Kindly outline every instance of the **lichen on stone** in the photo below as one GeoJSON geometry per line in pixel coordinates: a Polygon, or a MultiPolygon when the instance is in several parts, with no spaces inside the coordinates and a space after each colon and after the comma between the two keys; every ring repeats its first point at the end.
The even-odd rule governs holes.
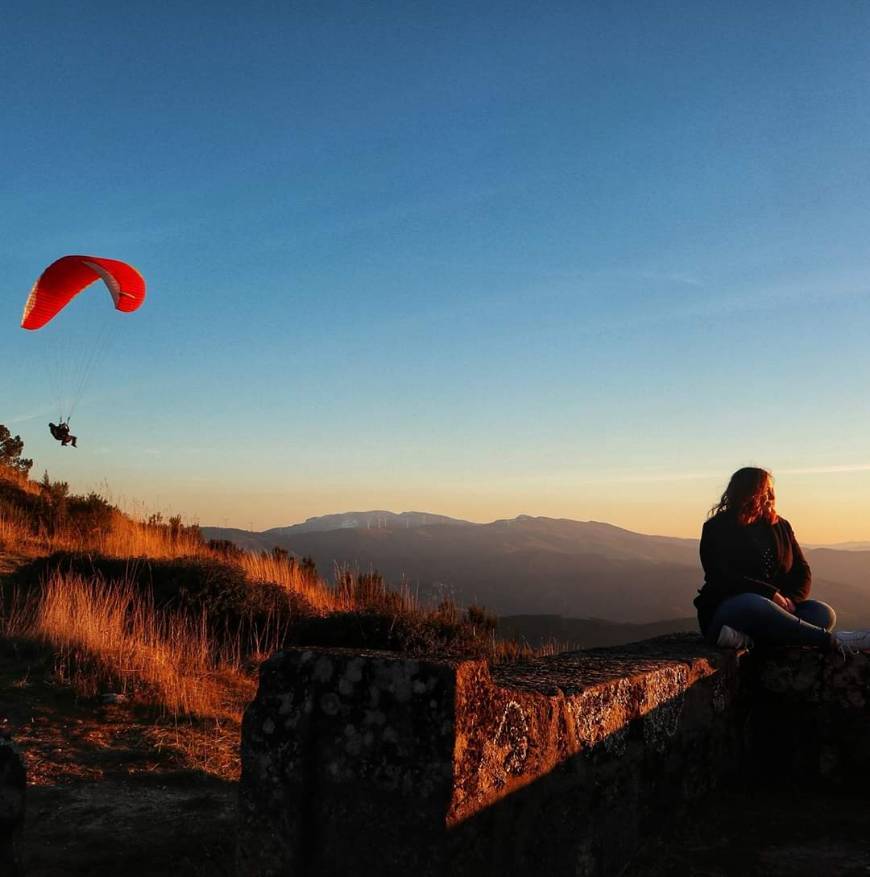
{"type": "Polygon", "coordinates": [[[678,730],[688,678],[688,672],[685,666],[679,665],[663,669],[658,673],[652,674],[645,689],[645,698],[642,708],[644,713],[643,732],[645,742],[659,752],[663,752],[667,744],[667,739],[674,736],[678,730]]]}
{"type": "Polygon", "coordinates": [[[521,773],[528,754],[529,740],[529,729],[526,717],[518,702],[511,700],[506,706],[494,740],[495,746],[506,748],[503,760],[504,769],[509,773],[516,774],[521,773]]]}

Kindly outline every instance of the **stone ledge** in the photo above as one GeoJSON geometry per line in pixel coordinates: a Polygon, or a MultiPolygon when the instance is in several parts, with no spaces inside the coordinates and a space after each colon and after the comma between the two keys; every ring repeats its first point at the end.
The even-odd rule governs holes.
{"type": "Polygon", "coordinates": [[[663,638],[622,647],[561,654],[522,664],[468,672],[457,698],[454,785],[448,825],[465,818],[549,772],[575,755],[620,758],[625,752],[631,728],[638,726],[645,745],[655,752],[663,753],[679,728],[688,691],[702,680],[715,678],[708,693],[711,716],[728,709],[736,692],[737,655],[707,648],[697,636],[663,638]]]}
{"type": "Polygon", "coordinates": [[[822,783],[837,786],[865,784],[870,777],[870,655],[863,653],[846,657],[805,647],[753,652],[747,678],[751,691],[752,754],[756,772],[765,776],[800,777],[803,786],[822,783]]]}
{"type": "Polygon", "coordinates": [[[672,807],[709,789],[739,762],[738,655],[708,648],[696,637],[679,636],[648,641],[631,646],[565,654],[492,670],[482,661],[413,661],[396,655],[312,649],[279,653],[263,665],[258,696],[247,710],[243,730],[238,866],[240,875],[401,874],[522,874],[545,869],[552,874],[604,874],[623,863],[643,830],[672,807]]]}

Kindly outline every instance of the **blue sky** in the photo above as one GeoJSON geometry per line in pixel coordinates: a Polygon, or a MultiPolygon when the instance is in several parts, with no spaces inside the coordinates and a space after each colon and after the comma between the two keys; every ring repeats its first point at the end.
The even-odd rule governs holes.
{"type": "Polygon", "coordinates": [[[482,520],[525,513],[601,519],[647,531],[692,535],[732,469],[749,462],[775,469],[782,509],[811,540],[870,538],[870,411],[866,403],[870,326],[868,46],[870,7],[859,3],[693,3],[337,3],[27,4],[3,13],[0,220],[5,381],[0,419],[22,435],[38,466],[82,489],[98,487],[131,506],[175,511],[206,523],[264,527],[349,508],[423,509],[482,520]],[[55,407],[42,363],[66,335],[83,338],[106,317],[109,299],[96,287],[60,317],[53,333],[19,330],[22,303],[41,268],[67,252],[127,259],[146,275],[150,298],[133,317],[109,314],[113,343],[75,412],[78,452],[59,449],[44,427],[55,407]]]}

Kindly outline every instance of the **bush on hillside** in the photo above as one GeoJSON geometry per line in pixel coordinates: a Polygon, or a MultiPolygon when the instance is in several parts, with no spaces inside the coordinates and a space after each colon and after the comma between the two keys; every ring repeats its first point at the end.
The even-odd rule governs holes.
{"type": "MultiPolygon", "coordinates": [[[[66,520],[68,485],[63,482],[51,482],[47,473],[39,484],[20,477],[0,478],[0,513],[11,516],[20,521],[24,530],[32,535],[45,534],[53,534],[66,520]]],[[[14,475],[11,469],[5,469],[6,474],[14,475]]],[[[0,474],[4,474],[4,469],[0,466],[0,474]]]]}
{"type": "Polygon", "coordinates": [[[32,492],[23,488],[16,479],[0,479],[0,511],[5,513],[20,512],[30,522],[35,522],[39,501],[38,492],[32,492]]]}
{"type": "Polygon", "coordinates": [[[420,657],[483,657],[492,655],[494,639],[491,630],[474,627],[455,610],[449,613],[405,610],[393,613],[383,611],[367,610],[331,613],[327,615],[300,618],[287,630],[287,642],[295,645],[390,651],[420,657]]]}
{"type": "Polygon", "coordinates": [[[406,601],[402,593],[388,588],[382,575],[376,571],[360,573],[344,569],[339,571],[336,577],[336,589],[344,604],[357,606],[364,610],[387,612],[399,612],[404,610],[406,601]]]}
{"type": "Polygon", "coordinates": [[[199,524],[183,525],[181,515],[170,516],[166,521],[160,512],[149,515],[144,526],[151,530],[157,531],[166,537],[171,544],[184,543],[190,545],[198,545],[205,544],[199,524]]]}
{"type": "Polygon", "coordinates": [[[229,539],[209,539],[206,544],[208,549],[216,554],[228,559],[238,559],[244,556],[245,551],[229,539]]]}
{"type": "Polygon", "coordinates": [[[77,532],[80,538],[103,538],[111,531],[117,511],[115,507],[97,493],[92,491],[86,496],[70,496],[67,501],[67,513],[70,524],[77,532]]]}
{"type": "Polygon", "coordinates": [[[40,483],[40,489],[39,502],[37,506],[37,516],[40,529],[50,535],[58,535],[66,525],[68,508],[69,488],[68,482],[52,481],[47,470],[40,483]]]}
{"type": "Polygon", "coordinates": [[[262,557],[280,564],[286,564],[291,576],[298,572],[304,582],[312,586],[318,584],[318,574],[315,561],[309,556],[298,558],[286,549],[275,545],[271,550],[261,552],[262,557]]]}

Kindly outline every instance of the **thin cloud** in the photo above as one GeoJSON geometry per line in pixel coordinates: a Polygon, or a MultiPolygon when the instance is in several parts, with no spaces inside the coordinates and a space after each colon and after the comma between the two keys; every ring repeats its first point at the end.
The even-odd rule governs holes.
{"type": "Polygon", "coordinates": [[[847,464],[785,469],[777,470],[780,474],[799,475],[813,475],[847,473],[870,471],[870,463],[858,463],[854,464],[847,464]]]}
{"type": "MultiPolygon", "coordinates": [[[[633,475],[628,474],[612,480],[622,483],[650,483],[701,480],[724,477],[721,469],[716,471],[677,472],[633,475]]],[[[870,463],[849,463],[847,464],[833,464],[817,466],[789,468],[778,468],[774,470],[774,475],[812,475],[843,474],[870,471],[870,463]]]]}
{"type": "Polygon", "coordinates": [[[24,423],[35,419],[39,417],[49,416],[55,413],[55,408],[47,407],[43,407],[32,411],[16,415],[6,420],[7,424],[24,423]]]}

